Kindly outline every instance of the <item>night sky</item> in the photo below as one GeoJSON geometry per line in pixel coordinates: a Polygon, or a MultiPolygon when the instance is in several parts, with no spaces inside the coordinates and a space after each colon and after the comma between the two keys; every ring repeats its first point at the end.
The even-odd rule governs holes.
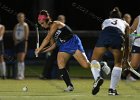
{"type": "MultiPolygon", "coordinates": [[[[101,20],[97,20],[96,16],[97,18],[105,20],[103,19],[108,18],[109,12],[114,8],[112,7],[118,6],[122,12],[122,14],[126,13],[130,13],[132,15],[132,19],[134,19],[138,14],[139,16],[140,8],[137,4],[140,4],[140,1],[138,0],[53,0],[53,7],[50,13],[53,19],[55,20],[59,14],[62,14],[66,16],[66,24],[67,24],[74,30],[100,30],[101,22],[101,20]]],[[[26,14],[26,18],[30,21],[29,24],[31,30],[35,30],[34,29],[30,22],[35,23],[36,23],[36,17],[40,9],[38,3],[42,1],[43,0],[0,0],[0,9],[1,23],[5,25],[7,30],[11,30],[17,22],[16,19],[16,13],[21,11],[25,13],[26,14]]],[[[49,5],[49,0],[45,3],[48,3],[49,5]]],[[[50,8],[46,10],[50,10],[52,8],[50,8]]]]}

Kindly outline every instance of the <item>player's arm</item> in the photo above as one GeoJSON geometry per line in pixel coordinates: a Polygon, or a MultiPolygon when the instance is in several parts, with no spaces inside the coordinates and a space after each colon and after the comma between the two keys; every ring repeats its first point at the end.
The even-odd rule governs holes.
{"type": "Polygon", "coordinates": [[[124,38],[125,39],[124,44],[124,49],[123,53],[124,51],[123,58],[123,62],[122,63],[124,67],[128,67],[128,63],[130,50],[129,45],[129,38],[130,26],[128,24],[126,27],[124,38]]]}
{"type": "Polygon", "coordinates": [[[52,44],[51,46],[44,48],[43,48],[42,52],[49,52],[53,51],[56,47],[56,43],[52,44]]]}
{"type": "Polygon", "coordinates": [[[25,37],[25,41],[28,41],[29,33],[29,27],[27,23],[26,25],[24,25],[25,37]]]}
{"type": "Polygon", "coordinates": [[[3,36],[5,32],[5,28],[4,25],[1,25],[0,28],[0,36],[3,36]]]}
{"type": "Polygon", "coordinates": [[[28,41],[29,33],[29,28],[28,24],[25,24],[24,26],[25,38],[25,50],[27,50],[28,41]]]}
{"type": "Polygon", "coordinates": [[[128,59],[130,50],[129,45],[129,39],[130,27],[128,26],[126,27],[125,40],[125,58],[128,59]]]}
{"type": "Polygon", "coordinates": [[[47,44],[48,46],[48,44],[52,38],[54,34],[58,28],[58,24],[57,23],[53,23],[51,27],[50,28],[50,32],[49,30],[48,34],[43,41],[38,49],[36,49],[36,53],[39,53],[47,44]]]}
{"type": "Polygon", "coordinates": [[[131,33],[135,31],[137,27],[139,21],[139,17],[136,17],[133,22],[132,26],[130,28],[130,32],[128,33],[131,33]]]}

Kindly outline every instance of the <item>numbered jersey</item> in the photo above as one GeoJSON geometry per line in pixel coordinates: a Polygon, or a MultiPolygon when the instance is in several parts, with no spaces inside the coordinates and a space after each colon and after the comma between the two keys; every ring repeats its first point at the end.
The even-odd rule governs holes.
{"type": "Polygon", "coordinates": [[[112,27],[116,27],[121,30],[124,35],[125,33],[126,26],[129,26],[127,22],[121,19],[117,18],[108,18],[110,19],[106,19],[102,24],[102,30],[107,27],[111,26],[112,27]]]}
{"type": "Polygon", "coordinates": [[[24,25],[24,24],[26,24],[25,22],[22,26],[22,24],[17,24],[15,31],[15,38],[18,40],[23,40],[25,36],[24,25]]]}

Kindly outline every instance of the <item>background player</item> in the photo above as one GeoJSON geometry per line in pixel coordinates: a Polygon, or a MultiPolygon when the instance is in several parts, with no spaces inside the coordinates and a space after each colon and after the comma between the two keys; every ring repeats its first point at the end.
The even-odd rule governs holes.
{"type": "Polygon", "coordinates": [[[66,19],[64,15],[58,15],[58,16],[57,20],[63,23],[67,22],[66,21],[66,19]]]}
{"type": "MultiPolygon", "coordinates": [[[[122,78],[126,78],[126,79],[131,81],[135,81],[137,80],[133,77],[134,75],[133,76],[130,74],[133,74],[129,71],[126,72],[128,73],[122,73],[122,78]]],[[[124,13],[123,20],[125,20],[130,26],[131,22],[132,19],[130,14],[126,13],[125,15],[124,13]]],[[[129,50],[131,51],[133,43],[133,42],[135,35],[136,34],[130,34],[129,37],[129,50]]],[[[129,55],[129,61],[131,58],[131,52],[129,55]]]]}
{"type": "Polygon", "coordinates": [[[104,53],[108,50],[110,50],[112,53],[114,57],[114,67],[111,74],[111,78],[110,87],[108,93],[110,95],[118,95],[117,90],[116,92],[116,87],[120,79],[122,70],[122,64],[121,66],[122,60],[122,58],[123,54],[121,50],[123,42],[123,38],[122,38],[125,33],[126,28],[128,33],[129,29],[129,24],[125,22],[125,21],[121,19],[121,13],[117,7],[115,7],[110,13],[109,19],[104,20],[104,22],[102,24],[102,31],[97,42],[93,51],[92,57],[91,60],[91,65],[92,65],[94,69],[92,71],[95,81],[93,88],[93,92],[92,90],[93,95],[96,95],[99,91],[100,87],[103,83],[103,79],[100,75],[100,66],[99,62],[104,53]]]}
{"type": "Polygon", "coordinates": [[[6,78],[6,65],[4,59],[4,48],[3,37],[5,32],[5,28],[3,24],[2,26],[0,23],[0,68],[1,74],[1,78],[4,79],[6,78]]]}
{"type": "Polygon", "coordinates": [[[29,29],[28,25],[25,21],[25,14],[23,13],[18,13],[17,16],[18,23],[15,25],[13,35],[14,43],[17,56],[17,79],[21,79],[20,80],[24,79],[25,64],[24,61],[26,54],[27,50],[27,46],[29,33],[29,29]]]}
{"type": "Polygon", "coordinates": [[[134,33],[135,37],[133,43],[132,49],[131,52],[131,59],[130,62],[132,67],[133,65],[134,69],[137,69],[139,67],[140,63],[140,15],[136,17],[133,22],[132,26],[130,28],[130,33],[133,33],[136,29],[135,35],[134,33]]]}

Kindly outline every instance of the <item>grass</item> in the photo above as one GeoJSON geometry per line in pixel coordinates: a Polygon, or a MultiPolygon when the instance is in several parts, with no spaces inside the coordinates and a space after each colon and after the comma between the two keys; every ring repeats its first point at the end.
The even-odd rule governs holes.
{"type": "Polygon", "coordinates": [[[117,100],[138,100],[140,97],[139,92],[140,94],[140,84],[139,86],[140,81],[132,82],[127,82],[123,80],[121,81],[120,82],[117,88],[118,92],[120,92],[120,95],[118,96],[108,96],[108,94],[107,93],[110,81],[109,80],[105,80],[104,84],[103,84],[99,93],[95,96],[94,97],[91,93],[93,81],[92,76],[90,69],[85,69],[79,66],[71,66],[70,69],[70,76],[72,77],[72,81],[74,85],[75,89],[73,92],[67,93],[63,92],[63,89],[67,88],[62,80],[41,80],[37,79],[37,75],[38,77],[41,73],[43,69],[43,66],[27,66],[25,75],[27,76],[26,78],[26,79],[21,81],[17,80],[13,80],[9,79],[5,80],[0,80],[0,100],[112,100],[110,99],[117,100]],[[28,88],[28,92],[23,92],[22,89],[25,86],[29,87],[28,88]],[[35,76],[31,78],[28,77],[28,76],[35,76]],[[88,79],[86,78],[84,77],[88,77],[88,79]],[[76,77],[81,77],[79,78],[76,77]]]}
{"type": "MultiPolygon", "coordinates": [[[[74,65],[70,66],[69,70],[70,68],[69,74],[70,72],[71,77],[78,77],[83,78],[88,77],[92,77],[92,73],[91,73],[90,69],[85,69],[79,66],[75,66],[74,65]]],[[[40,75],[41,74],[43,70],[43,66],[37,66],[39,65],[35,66],[26,66],[25,76],[26,75],[27,76],[35,76],[35,77],[40,75]]]]}
{"type": "Polygon", "coordinates": [[[18,80],[0,80],[0,100],[112,100],[110,99],[117,100],[138,100],[140,97],[139,92],[140,94],[140,84],[139,86],[140,81],[134,82],[132,82],[120,81],[120,83],[117,88],[120,93],[120,95],[118,96],[108,96],[107,92],[109,85],[110,81],[109,80],[105,80],[104,84],[103,84],[99,93],[95,96],[92,95],[91,92],[93,80],[91,79],[74,79],[76,78],[72,79],[73,84],[74,82],[75,90],[72,92],[66,93],[62,91],[64,90],[62,89],[67,88],[62,80],[42,80],[34,79],[18,80]],[[27,92],[23,92],[22,89],[25,86],[29,87],[27,92]]]}

